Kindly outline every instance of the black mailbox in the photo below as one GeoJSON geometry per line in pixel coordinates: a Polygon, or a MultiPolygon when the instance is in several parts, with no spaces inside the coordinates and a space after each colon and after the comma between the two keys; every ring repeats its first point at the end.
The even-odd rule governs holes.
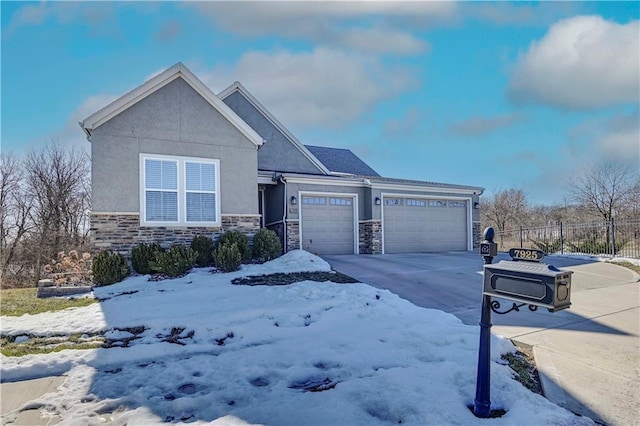
{"type": "Polygon", "coordinates": [[[540,263],[517,261],[502,261],[496,264],[484,265],[484,285],[483,294],[494,296],[514,301],[547,308],[552,312],[565,309],[570,307],[571,279],[572,271],[562,271],[551,265],[540,263]]]}

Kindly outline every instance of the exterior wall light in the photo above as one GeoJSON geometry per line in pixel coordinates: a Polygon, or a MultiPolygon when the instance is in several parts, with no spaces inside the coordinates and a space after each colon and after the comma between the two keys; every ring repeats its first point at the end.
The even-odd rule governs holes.
{"type": "Polygon", "coordinates": [[[479,209],[480,207],[480,203],[478,202],[474,202],[473,206],[475,210],[476,209],[479,209]]]}
{"type": "Polygon", "coordinates": [[[375,205],[381,205],[381,199],[378,197],[376,197],[375,200],[375,205]]]}
{"type": "Polygon", "coordinates": [[[297,198],[295,196],[291,196],[291,200],[290,198],[291,205],[296,205],[297,203],[297,198]]]}

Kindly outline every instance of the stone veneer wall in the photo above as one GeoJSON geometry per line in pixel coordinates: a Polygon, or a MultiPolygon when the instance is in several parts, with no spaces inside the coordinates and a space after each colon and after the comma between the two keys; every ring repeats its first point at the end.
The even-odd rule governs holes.
{"type": "Polygon", "coordinates": [[[359,254],[382,254],[382,220],[368,220],[359,222],[359,254]]]}
{"type": "Polygon", "coordinates": [[[116,213],[112,214],[92,213],[90,218],[91,222],[90,231],[93,249],[97,251],[106,249],[119,252],[128,256],[132,248],[141,243],[149,243],[154,242],[166,246],[177,243],[184,244],[189,244],[195,235],[206,235],[217,240],[221,234],[228,230],[237,230],[243,232],[251,239],[260,228],[260,215],[223,215],[221,227],[156,227],[140,226],[138,213],[116,213]]]}
{"type": "Polygon", "coordinates": [[[479,222],[473,222],[472,234],[473,240],[473,251],[477,251],[479,252],[480,245],[482,238],[482,234],[481,223],[479,222]]]}
{"type": "Polygon", "coordinates": [[[288,251],[295,250],[300,248],[300,233],[299,220],[295,219],[296,220],[287,220],[286,224],[287,238],[287,244],[286,246],[288,251]]]}

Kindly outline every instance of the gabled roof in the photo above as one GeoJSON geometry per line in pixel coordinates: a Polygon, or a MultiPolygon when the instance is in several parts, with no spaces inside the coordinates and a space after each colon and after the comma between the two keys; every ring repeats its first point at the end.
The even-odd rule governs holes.
{"type": "Polygon", "coordinates": [[[92,130],[98,127],[135,104],[139,102],[176,79],[181,78],[188,84],[210,104],[215,109],[233,125],[245,136],[257,146],[262,145],[263,139],[219,98],[182,63],[179,62],[148,80],[88,117],[83,121],[79,123],[87,135],[87,139],[90,139],[92,130]]]}
{"type": "Polygon", "coordinates": [[[280,122],[239,82],[237,81],[218,94],[219,99],[224,99],[237,91],[241,94],[268,120],[312,163],[323,173],[327,174],[331,174],[330,170],[318,159],[280,122]]]}
{"type": "Polygon", "coordinates": [[[325,147],[305,145],[307,149],[327,167],[332,173],[342,173],[363,176],[378,176],[380,175],[351,151],[348,149],[344,149],[325,147]]]}

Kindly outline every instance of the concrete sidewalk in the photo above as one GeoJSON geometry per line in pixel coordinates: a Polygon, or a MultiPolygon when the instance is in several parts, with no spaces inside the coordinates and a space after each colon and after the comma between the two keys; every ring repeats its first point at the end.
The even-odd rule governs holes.
{"type": "MultiPolygon", "coordinates": [[[[590,417],[597,422],[613,425],[640,425],[640,333],[639,282],[629,282],[602,288],[573,293],[571,311],[576,317],[576,321],[558,326],[549,323],[547,327],[530,328],[521,326],[494,325],[492,332],[533,347],[535,357],[545,394],[552,401],[574,412],[590,417]]],[[[574,267],[574,280],[598,280],[598,275],[585,275],[580,267],[574,267]]],[[[602,265],[599,269],[606,274],[611,265],[602,265]]]]}
{"type": "MultiPolygon", "coordinates": [[[[2,417],[2,424],[5,424],[5,416],[10,412],[18,408],[28,402],[41,397],[46,394],[54,391],[65,382],[66,377],[59,376],[14,382],[0,384],[0,414],[2,417]]],[[[31,409],[25,410],[20,412],[11,424],[18,426],[54,425],[60,422],[60,417],[55,415],[51,416],[45,414],[41,407],[36,405],[31,409]]]]}
{"type": "MultiPolygon", "coordinates": [[[[562,257],[548,257],[545,262],[574,271],[572,279],[572,305],[570,309],[554,313],[542,309],[535,312],[524,309],[504,315],[492,314],[492,332],[533,347],[545,394],[548,399],[576,413],[587,416],[600,423],[616,426],[629,426],[640,425],[640,315],[639,275],[631,270],[610,264],[562,257]]],[[[475,253],[449,253],[445,254],[417,254],[358,256],[325,256],[326,260],[337,270],[376,287],[387,289],[420,306],[442,310],[456,315],[466,324],[477,325],[480,317],[480,304],[482,288],[482,259],[475,253]]],[[[503,307],[511,307],[511,302],[503,301],[503,307]]]]}

